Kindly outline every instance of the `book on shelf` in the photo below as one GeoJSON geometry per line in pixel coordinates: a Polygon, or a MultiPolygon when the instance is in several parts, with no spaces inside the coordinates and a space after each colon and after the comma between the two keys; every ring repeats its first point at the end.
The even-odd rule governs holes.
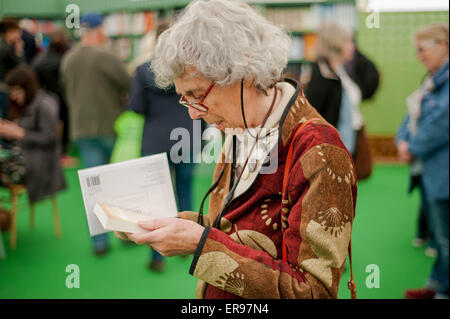
{"type": "Polygon", "coordinates": [[[155,25],[155,12],[147,11],[141,11],[143,12],[129,13],[116,13],[108,15],[105,19],[104,23],[105,33],[109,36],[124,36],[141,35],[145,34],[154,29],[155,25]]]}
{"type": "Polygon", "coordinates": [[[305,60],[310,60],[310,61],[314,60],[315,56],[315,48],[317,40],[317,34],[307,34],[303,35],[303,48],[304,48],[303,52],[303,56],[305,60]]]}
{"type": "Polygon", "coordinates": [[[288,57],[290,61],[291,60],[302,60],[304,55],[303,41],[303,37],[301,36],[293,36],[288,57]]]}
{"type": "Polygon", "coordinates": [[[344,26],[351,30],[355,30],[357,25],[357,16],[356,5],[349,3],[326,3],[324,4],[312,4],[308,6],[296,8],[289,8],[281,7],[267,8],[265,12],[266,17],[275,24],[283,26],[286,30],[299,32],[306,31],[317,31],[322,23],[326,21],[334,22],[344,26]]]}

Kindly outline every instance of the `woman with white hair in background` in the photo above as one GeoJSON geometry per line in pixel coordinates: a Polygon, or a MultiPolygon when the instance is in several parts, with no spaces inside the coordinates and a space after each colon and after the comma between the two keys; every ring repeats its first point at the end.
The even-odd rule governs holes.
{"type": "Polygon", "coordinates": [[[338,289],[349,247],[356,202],[356,179],[351,157],[341,140],[337,131],[323,119],[304,97],[297,82],[281,78],[287,63],[290,39],[282,30],[269,22],[243,1],[212,0],[191,2],[173,25],[160,36],[152,62],[152,68],[157,86],[164,87],[174,84],[181,97],[180,103],[187,108],[192,119],[203,119],[226,133],[226,139],[215,170],[213,184],[205,196],[211,194],[208,216],[203,216],[203,205],[198,212],[179,212],[179,218],[153,219],[139,224],[149,232],[138,234],[116,233],[116,236],[150,246],[166,256],[193,253],[194,258],[189,272],[200,280],[196,296],[206,298],[337,298],[338,289]]]}
{"type": "Polygon", "coordinates": [[[396,143],[399,156],[403,161],[410,163],[411,182],[417,181],[421,191],[423,205],[425,209],[425,216],[431,232],[433,241],[437,251],[437,256],[425,288],[408,290],[404,293],[406,298],[415,299],[448,298],[449,282],[449,28],[448,23],[435,23],[421,27],[414,35],[414,43],[418,59],[423,65],[428,73],[420,88],[407,98],[408,113],[397,134],[396,143]]]}

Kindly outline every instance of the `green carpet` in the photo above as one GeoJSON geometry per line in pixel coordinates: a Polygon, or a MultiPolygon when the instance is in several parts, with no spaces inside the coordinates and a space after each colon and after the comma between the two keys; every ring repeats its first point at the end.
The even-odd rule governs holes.
{"type": "MultiPolygon", "coordinates": [[[[97,257],[93,255],[76,169],[67,169],[65,173],[69,189],[58,196],[63,235],[61,240],[56,239],[53,224],[51,205],[48,200],[36,205],[36,227],[32,231],[29,226],[29,212],[26,196],[22,197],[20,201],[18,223],[18,247],[14,252],[8,248],[9,234],[4,234],[7,258],[0,261],[0,298],[191,298],[195,296],[196,279],[188,273],[192,257],[185,259],[178,257],[168,258],[166,271],[162,275],[148,271],[149,249],[139,246],[125,246],[111,234],[112,249],[105,257],[97,257]],[[66,288],[66,278],[71,274],[66,272],[66,267],[71,264],[79,265],[80,272],[80,288],[66,288]]],[[[424,250],[411,247],[411,241],[414,236],[417,214],[418,194],[407,196],[407,168],[403,166],[377,165],[372,178],[359,184],[357,210],[353,235],[353,263],[359,298],[401,298],[405,288],[423,286],[434,260],[424,256],[424,250]],[[365,281],[370,274],[365,267],[374,263],[380,271],[379,288],[368,288],[365,281]]],[[[199,206],[201,198],[208,188],[211,180],[212,166],[198,166],[194,182],[195,198],[195,207],[199,206]]],[[[349,293],[345,285],[350,273],[347,268],[342,278],[339,298],[349,298],[349,293]]],[[[1,192],[3,199],[6,192],[1,192]]]]}

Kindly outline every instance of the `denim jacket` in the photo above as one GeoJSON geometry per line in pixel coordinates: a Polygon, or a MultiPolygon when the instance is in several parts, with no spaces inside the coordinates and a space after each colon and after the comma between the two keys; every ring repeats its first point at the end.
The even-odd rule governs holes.
{"type": "Polygon", "coordinates": [[[411,136],[408,130],[409,115],[407,115],[400,128],[397,134],[396,143],[402,140],[409,142],[409,151],[423,163],[422,180],[428,200],[442,200],[449,199],[449,62],[447,61],[433,76],[433,80],[435,87],[431,92],[424,96],[421,105],[421,115],[418,121],[418,129],[417,133],[411,136]]]}

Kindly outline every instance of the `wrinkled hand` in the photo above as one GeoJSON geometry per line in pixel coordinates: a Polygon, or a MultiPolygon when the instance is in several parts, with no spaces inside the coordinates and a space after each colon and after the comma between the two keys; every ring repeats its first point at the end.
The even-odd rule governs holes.
{"type": "Polygon", "coordinates": [[[0,120],[0,137],[1,137],[8,139],[17,140],[22,140],[25,134],[25,132],[23,128],[12,122],[5,120],[0,120]]]}
{"type": "Polygon", "coordinates": [[[401,161],[410,163],[413,159],[413,155],[409,152],[409,143],[406,141],[400,141],[397,145],[397,151],[399,158],[401,161]]]}
{"type": "Polygon", "coordinates": [[[184,255],[194,253],[197,247],[203,233],[204,227],[192,221],[176,218],[165,218],[163,219],[151,219],[139,223],[140,227],[148,231],[149,232],[133,234],[129,233],[115,232],[116,237],[123,240],[130,240],[138,244],[144,244],[158,251],[161,255],[170,257],[177,255],[184,255]]]}

